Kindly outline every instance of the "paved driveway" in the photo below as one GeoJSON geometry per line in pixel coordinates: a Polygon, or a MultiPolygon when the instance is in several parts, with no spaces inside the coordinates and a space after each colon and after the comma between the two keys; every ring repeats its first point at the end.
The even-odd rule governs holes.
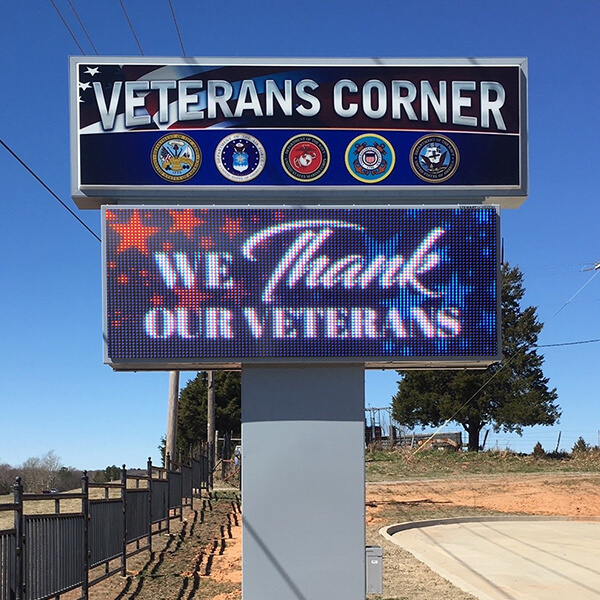
{"type": "Polygon", "coordinates": [[[464,590],[483,600],[600,600],[600,521],[576,521],[563,518],[501,518],[457,519],[395,525],[381,530],[382,535],[410,552],[433,570],[464,590]]]}

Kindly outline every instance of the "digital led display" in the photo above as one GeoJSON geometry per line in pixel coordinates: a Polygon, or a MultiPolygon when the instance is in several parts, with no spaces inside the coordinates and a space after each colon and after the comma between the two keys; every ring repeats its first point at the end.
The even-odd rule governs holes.
{"type": "Polygon", "coordinates": [[[527,196],[527,61],[523,59],[227,59],[124,57],[72,57],[71,66],[72,196],[80,208],[98,208],[106,202],[127,202],[127,198],[196,204],[221,198],[272,202],[281,197],[281,189],[312,204],[319,194],[364,202],[414,203],[416,198],[439,204],[441,199],[494,198],[489,202],[508,207],[518,206],[527,196]]]}
{"type": "Polygon", "coordinates": [[[496,206],[470,206],[447,208],[221,208],[120,206],[103,208],[105,361],[115,369],[234,368],[246,363],[327,362],[356,362],[370,367],[483,366],[499,358],[498,260],[499,212],[496,206]]]}

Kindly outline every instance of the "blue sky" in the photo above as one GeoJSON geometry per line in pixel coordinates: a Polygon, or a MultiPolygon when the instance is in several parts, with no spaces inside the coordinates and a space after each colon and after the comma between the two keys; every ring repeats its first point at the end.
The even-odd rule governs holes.
{"type": "MultiPolygon", "coordinates": [[[[529,62],[530,197],[520,209],[501,211],[506,260],[523,269],[527,291],[525,303],[537,306],[544,329],[539,341],[543,345],[600,339],[600,277],[576,294],[594,273],[582,269],[600,260],[600,246],[596,234],[600,220],[597,149],[600,130],[598,115],[600,38],[597,1],[540,2],[472,0],[429,4],[385,1],[377,2],[240,2],[214,3],[173,0],[187,56],[300,57],[527,57],[529,62]]],[[[0,244],[3,252],[0,261],[0,461],[15,464],[53,449],[66,465],[93,469],[112,464],[143,465],[149,455],[158,460],[157,446],[166,429],[168,373],[115,373],[102,363],[101,245],[1,147],[0,244]]],[[[35,10],[24,10],[22,4],[1,0],[0,136],[91,229],[100,234],[99,211],[78,211],[70,199],[68,56],[96,54],[67,0],[54,0],[84,52],[79,48],[50,1],[37,2],[35,10]]],[[[545,374],[558,391],[563,417],[556,427],[528,429],[522,439],[504,434],[490,435],[488,444],[528,452],[538,439],[546,449],[553,449],[562,431],[561,447],[569,449],[580,435],[598,445],[600,422],[598,342],[545,348],[545,374]]],[[[140,52],[118,1],[70,0],[100,56],[140,56],[140,52]]],[[[182,56],[182,51],[167,0],[123,0],[145,56],[182,56]]],[[[397,386],[395,371],[367,373],[366,400],[370,406],[387,406],[397,386]]],[[[195,374],[182,373],[182,386],[195,374]]]]}

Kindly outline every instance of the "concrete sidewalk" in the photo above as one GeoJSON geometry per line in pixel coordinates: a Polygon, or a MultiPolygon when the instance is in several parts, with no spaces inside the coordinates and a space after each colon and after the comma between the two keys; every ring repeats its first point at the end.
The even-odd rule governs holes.
{"type": "Polygon", "coordinates": [[[600,600],[600,522],[548,517],[489,517],[485,518],[462,518],[401,524],[383,528],[380,532],[383,536],[412,553],[418,559],[460,588],[482,600],[600,600]]]}

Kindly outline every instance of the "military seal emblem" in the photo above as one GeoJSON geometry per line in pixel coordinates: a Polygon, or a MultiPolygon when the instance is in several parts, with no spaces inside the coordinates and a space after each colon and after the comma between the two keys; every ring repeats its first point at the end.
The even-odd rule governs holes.
{"type": "Polygon", "coordinates": [[[440,183],[446,181],[454,175],[458,167],[460,158],[458,149],[455,143],[447,137],[442,135],[429,135],[421,138],[414,144],[411,150],[411,166],[415,174],[422,180],[432,183],[440,183]]]}
{"type": "Polygon", "coordinates": [[[245,133],[237,133],[225,137],[217,146],[215,153],[215,163],[220,173],[230,181],[239,182],[247,182],[257,177],[262,171],[266,163],[266,155],[264,147],[255,137],[245,133]]]}
{"type": "Polygon", "coordinates": [[[363,134],[353,139],[348,146],[345,153],[345,161],[347,169],[354,178],[365,183],[377,183],[389,176],[395,165],[395,152],[388,140],[376,134],[363,134]]]}
{"type": "Polygon", "coordinates": [[[186,135],[178,133],[174,133],[162,137],[154,144],[151,155],[151,159],[153,167],[157,174],[164,179],[171,182],[183,182],[192,178],[197,172],[201,166],[202,156],[199,146],[192,138],[186,135]]]}
{"type": "Polygon", "coordinates": [[[323,141],[314,135],[302,134],[293,137],[285,144],[282,150],[281,157],[282,166],[287,174],[296,181],[305,182],[315,181],[323,175],[329,166],[330,160],[329,150],[323,141]]]}

